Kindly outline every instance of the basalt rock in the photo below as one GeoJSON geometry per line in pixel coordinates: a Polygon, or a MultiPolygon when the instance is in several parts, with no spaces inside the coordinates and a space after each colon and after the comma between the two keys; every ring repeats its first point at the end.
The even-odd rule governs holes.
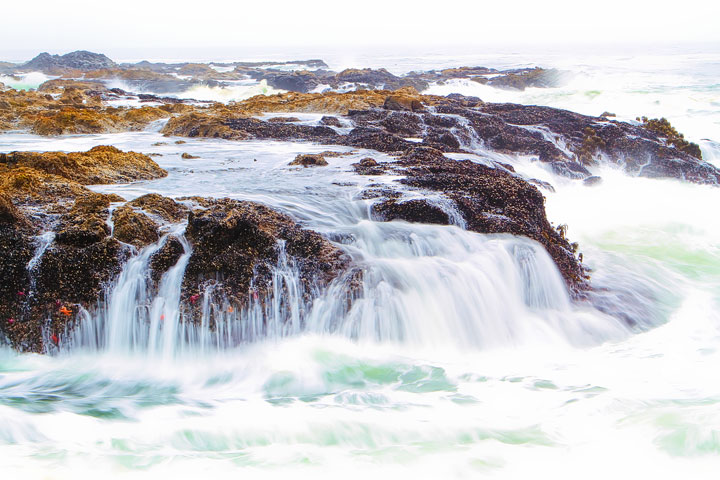
{"type": "Polygon", "coordinates": [[[4,279],[0,290],[0,308],[8,318],[0,320],[0,331],[16,349],[40,352],[52,349],[53,343],[72,323],[81,310],[93,311],[103,299],[103,291],[117,275],[130,252],[118,239],[140,246],[151,241],[152,230],[146,225],[134,226],[139,203],[156,208],[157,216],[177,217],[182,208],[169,199],[139,199],[135,205],[121,207],[116,217],[117,237],[113,237],[108,222],[111,202],[125,202],[120,196],[95,193],[85,188],[83,184],[109,183],[158,178],[167,174],[146,156],[100,145],[87,152],[64,153],[60,152],[16,152],[0,155],[0,270],[4,279]],[[44,251],[38,249],[41,241],[37,235],[45,231],[54,231],[54,238],[44,251]],[[31,265],[29,260],[38,255],[31,265]]]}
{"type": "Polygon", "coordinates": [[[319,154],[299,154],[293,161],[288,164],[291,166],[301,166],[305,167],[314,166],[325,166],[329,164],[325,159],[323,155],[319,154]]]}
{"type": "MultiPolygon", "coordinates": [[[[479,233],[494,234],[504,233],[528,237],[542,244],[554,260],[571,291],[577,295],[589,287],[586,271],[576,256],[577,245],[569,242],[561,231],[556,230],[547,220],[544,207],[544,197],[537,188],[525,180],[502,168],[493,168],[467,160],[459,161],[448,159],[440,151],[426,147],[416,147],[392,163],[380,164],[385,171],[404,176],[399,182],[414,188],[437,192],[455,204],[468,229],[479,233]]],[[[450,219],[446,212],[425,200],[388,199],[376,203],[372,210],[385,220],[400,219],[414,222],[448,224],[450,219]]]]}
{"type": "Polygon", "coordinates": [[[6,154],[0,154],[0,165],[10,169],[20,168],[24,167],[48,174],[56,175],[83,185],[113,183],[123,183],[138,180],[145,180],[159,178],[166,176],[167,172],[159,167],[154,161],[145,155],[133,152],[123,152],[115,147],[109,146],[97,146],[86,152],[74,152],[70,153],[56,152],[14,152],[6,154]]]}
{"type": "Polygon", "coordinates": [[[112,219],[114,223],[113,237],[122,242],[133,245],[138,248],[157,242],[160,237],[158,225],[144,213],[136,210],[126,205],[114,210],[112,215],[112,219]]]}
{"type": "Polygon", "coordinates": [[[418,199],[414,199],[402,201],[395,199],[389,199],[372,205],[371,210],[374,218],[383,221],[402,220],[413,223],[449,225],[451,223],[448,215],[440,208],[431,204],[426,200],[418,199]]]}
{"type": "Polygon", "coordinates": [[[339,250],[318,233],[301,228],[292,219],[261,204],[227,199],[213,200],[200,199],[203,209],[191,212],[188,219],[187,236],[193,248],[183,282],[184,292],[188,295],[202,291],[208,283],[219,282],[228,297],[241,304],[247,300],[252,291],[262,297],[268,293],[271,283],[271,272],[282,256],[286,255],[298,270],[301,279],[308,292],[315,286],[327,284],[347,266],[348,259],[339,250]]]}
{"type": "Polygon", "coordinates": [[[51,55],[45,52],[40,54],[22,66],[22,70],[38,70],[47,73],[56,73],[63,70],[72,69],[83,71],[87,71],[110,68],[114,68],[116,65],[112,60],[105,55],[86,51],[75,51],[62,55],[51,55]]]}

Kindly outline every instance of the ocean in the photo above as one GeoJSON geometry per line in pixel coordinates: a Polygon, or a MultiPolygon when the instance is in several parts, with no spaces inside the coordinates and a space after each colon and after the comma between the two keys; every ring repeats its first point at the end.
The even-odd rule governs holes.
{"type": "MultiPolygon", "coordinates": [[[[537,243],[507,235],[482,235],[464,230],[461,217],[451,226],[372,221],[360,193],[369,181],[352,174],[351,164],[367,156],[388,160],[382,153],[358,150],[320,170],[287,168],[296,154],[326,151],[327,146],[291,142],[188,139],[181,149],[203,160],[180,159],[178,146],[158,132],[160,123],[142,132],[44,137],[21,133],[0,133],[0,150],[81,151],[100,144],[161,155],[155,160],[170,173],[163,179],[91,188],[130,199],[152,191],[171,196],[202,195],[259,201],[288,214],[304,226],[328,235],[365,271],[363,297],[341,317],[342,292],[330,288],[309,305],[301,299],[297,271],[287,262],[276,267],[277,292],[271,311],[224,314],[217,330],[181,324],[178,308],[182,261],[163,277],[158,293],[146,293],[147,251],[137,254],[107,293],[107,308],[84,319],[53,355],[21,354],[0,346],[0,470],[5,478],[43,479],[118,478],[285,478],[290,475],[306,478],[535,478],[716,478],[720,465],[720,227],[716,217],[720,188],[670,180],[631,177],[609,164],[590,168],[604,182],[592,188],[557,176],[532,158],[504,155],[470,144],[474,154],[456,158],[499,159],[523,173],[551,183],[556,191],[545,191],[547,216],[555,225],[566,224],[568,238],[579,243],[601,301],[613,307],[604,313],[584,303],[573,303],[551,258],[537,243]],[[620,320],[624,314],[636,320],[632,326],[620,320]]],[[[563,86],[509,92],[462,79],[430,87],[426,93],[474,95],[486,101],[546,105],[592,115],[611,112],[620,120],[633,121],[637,116],[665,117],[689,140],[700,144],[704,158],[720,167],[720,52],[698,49],[690,51],[532,53],[316,54],[336,70],[350,66],[385,68],[395,73],[463,65],[515,68],[537,65],[566,72],[563,86]]],[[[177,93],[192,98],[228,101],[274,90],[249,81],[231,88],[177,93]]],[[[47,77],[31,73],[15,87],[34,88],[47,77]]],[[[200,61],[246,60],[206,54],[200,61]]],[[[300,120],[314,125],[322,115],[302,114],[300,120]]]]}

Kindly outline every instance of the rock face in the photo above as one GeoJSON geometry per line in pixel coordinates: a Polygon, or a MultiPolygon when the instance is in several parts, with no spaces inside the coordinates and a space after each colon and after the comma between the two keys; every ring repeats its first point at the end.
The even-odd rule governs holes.
{"type": "Polygon", "coordinates": [[[348,261],[339,250],[318,233],[301,228],[292,219],[261,204],[226,199],[214,200],[201,199],[200,203],[205,209],[193,211],[188,218],[187,237],[193,248],[183,281],[184,295],[200,294],[208,283],[219,282],[224,295],[240,305],[244,304],[252,293],[262,297],[269,293],[272,269],[284,254],[294,264],[308,293],[316,286],[327,284],[345,268],[348,261]]]}
{"type": "Polygon", "coordinates": [[[53,73],[63,69],[74,69],[84,71],[88,71],[114,67],[117,65],[111,59],[104,55],[87,51],[75,51],[62,55],[51,55],[46,52],[40,54],[21,67],[26,70],[35,70],[42,71],[46,73],[53,73]]]}
{"type": "MultiPolygon", "coordinates": [[[[453,203],[465,222],[467,230],[491,234],[504,233],[528,237],[542,244],[554,260],[571,291],[576,295],[589,288],[586,271],[576,256],[577,244],[571,244],[564,236],[563,232],[552,227],[546,218],[544,206],[544,197],[537,188],[525,180],[502,168],[492,168],[469,161],[457,161],[446,158],[439,150],[426,147],[414,147],[395,162],[370,167],[377,176],[379,166],[386,172],[404,176],[400,183],[419,189],[437,192],[453,203]]],[[[373,211],[380,219],[389,220],[398,219],[422,223],[451,224],[448,212],[424,200],[401,200],[380,192],[379,201],[374,204],[373,211]]],[[[361,174],[366,173],[366,166],[357,163],[356,170],[361,174]]]]}
{"type": "MultiPolygon", "coordinates": [[[[53,352],[56,344],[75,327],[79,316],[103,307],[108,290],[130,257],[140,249],[158,241],[172,225],[187,221],[186,237],[193,248],[183,282],[182,296],[193,321],[200,318],[194,298],[204,293],[211,284],[215,293],[237,308],[245,306],[251,296],[262,301],[272,292],[273,268],[284,262],[298,271],[305,300],[347,268],[349,261],[340,250],[319,234],[302,228],[289,217],[257,203],[230,200],[186,199],[194,204],[192,208],[157,194],[148,194],[127,202],[121,197],[90,192],[83,184],[123,182],[161,177],[167,174],[146,156],[109,147],[96,147],[87,152],[10,153],[0,156],[0,272],[4,280],[0,287],[0,338],[7,339],[18,351],[53,352]]],[[[162,275],[178,262],[186,250],[180,238],[170,235],[150,259],[150,288],[157,288],[162,275]]]]}
{"type": "Polygon", "coordinates": [[[159,178],[167,174],[148,157],[132,152],[123,152],[113,147],[98,146],[87,152],[64,153],[60,152],[16,152],[0,155],[0,252],[0,271],[7,280],[0,289],[0,330],[18,350],[45,351],[54,334],[56,339],[81,309],[92,310],[102,299],[103,288],[118,274],[129,251],[111,233],[107,222],[111,202],[124,202],[121,197],[93,193],[82,185],[159,178]],[[39,234],[52,231],[52,238],[43,240],[39,234]]]}

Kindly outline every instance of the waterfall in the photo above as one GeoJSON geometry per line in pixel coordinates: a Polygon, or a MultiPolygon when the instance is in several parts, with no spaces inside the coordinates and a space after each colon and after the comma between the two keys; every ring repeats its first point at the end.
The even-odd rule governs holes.
{"type": "Polygon", "coordinates": [[[120,353],[143,352],[167,361],[180,354],[224,350],[244,343],[308,333],[335,334],[355,339],[427,346],[444,345],[474,349],[533,342],[546,344],[556,342],[586,345],[624,336],[627,332],[616,320],[595,313],[587,315],[572,306],[563,280],[548,253],[535,241],[507,235],[481,235],[453,226],[438,226],[363,220],[352,228],[353,242],[343,246],[363,272],[361,290],[352,294],[347,277],[339,278],[325,288],[305,289],[293,258],[287,254],[283,240],[277,243],[278,260],[272,271],[270,289],[266,296],[259,296],[253,283],[242,308],[234,309],[221,288],[221,280],[206,283],[196,312],[181,302],[182,282],[193,249],[183,235],[184,224],[172,232],[182,243],[184,251],[174,266],[164,273],[155,289],[151,282],[151,257],[168,242],[169,233],[131,258],[107,293],[105,305],[93,315],[85,315],[71,334],[72,345],[120,353]]]}

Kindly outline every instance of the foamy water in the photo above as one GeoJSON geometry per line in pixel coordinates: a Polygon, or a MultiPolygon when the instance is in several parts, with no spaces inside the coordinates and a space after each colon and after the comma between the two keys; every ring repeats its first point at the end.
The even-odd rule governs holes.
{"type": "MultiPolygon", "coordinates": [[[[390,157],[369,150],[329,159],[329,167],[304,169],[287,166],[296,154],[351,149],[287,142],[236,142],[195,138],[180,146],[154,132],[47,138],[16,134],[0,136],[0,150],[83,150],[102,143],[153,154],[169,174],[165,179],[93,188],[131,198],[152,191],[175,197],[193,193],[266,202],[332,239],[367,270],[365,292],[351,312],[338,308],[336,291],[320,295],[296,330],[272,330],[234,343],[198,339],[181,349],[172,330],[157,329],[152,342],[153,314],[173,318],[173,278],[166,278],[167,291],[142,301],[159,306],[144,320],[122,315],[139,297],[117,290],[111,316],[88,318],[86,326],[116,325],[106,342],[90,342],[82,333],[64,338],[67,348],[55,356],[21,355],[0,348],[0,468],[10,478],[87,478],[101,472],[111,478],[192,478],[199,475],[226,478],[342,477],[489,478],[715,478],[720,468],[720,308],[720,223],[714,220],[713,206],[720,204],[720,189],[665,180],[631,178],[609,167],[596,167],[604,182],[594,188],[554,177],[543,165],[525,158],[501,157],[519,171],[554,183],[556,193],[545,192],[550,221],[568,225],[568,236],[578,243],[604,301],[639,321],[632,327],[585,304],[572,304],[548,256],[532,242],[505,236],[484,236],[457,227],[374,222],[359,194],[370,181],[389,182],[393,179],[353,176],[350,164],[366,156],[389,161],[390,157]],[[181,159],[183,151],[201,158],[181,159]]],[[[595,114],[591,109],[649,115],[660,110],[691,139],[706,138],[704,155],[717,155],[717,88],[693,103],[683,101],[708,82],[706,58],[694,63],[683,56],[656,65],[639,62],[641,72],[599,60],[585,69],[594,73],[558,90],[525,92],[483,91],[481,98],[554,105],[595,114]],[[653,93],[634,92],[625,82],[633,78],[653,93]],[[590,100],[583,92],[594,80],[601,93],[590,100]],[[693,111],[706,111],[707,122],[694,118],[693,111]],[[624,81],[601,83],[616,74],[624,81]]],[[[225,318],[228,326],[293,317],[292,309],[225,318]]],[[[278,282],[292,282],[292,270],[278,265],[278,282]]],[[[477,149],[477,162],[497,155],[477,149]]],[[[131,271],[116,286],[131,287],[131,271]]]]}

